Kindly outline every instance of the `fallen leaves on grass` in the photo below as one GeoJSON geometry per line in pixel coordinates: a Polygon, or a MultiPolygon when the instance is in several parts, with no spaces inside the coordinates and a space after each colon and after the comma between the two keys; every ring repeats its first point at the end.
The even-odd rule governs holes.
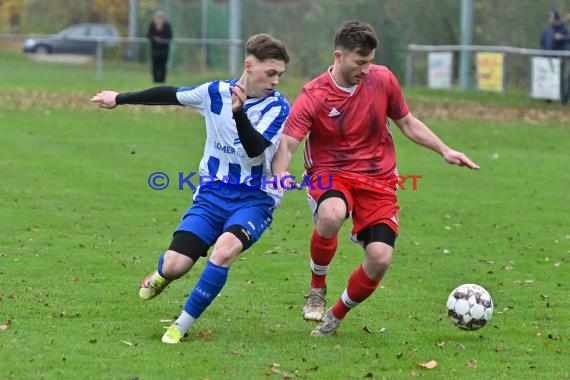
{"type": "Polygon", "coordinates": [[[435,360],[431,360],[431,361],[423,363],[417,363],[419,366],[428,369],[432,369],[436,367],[438,363],[435,360]]]}
{"type": "MultiPolygon", "coordinates": [[[[544,105],[526,104],[519,106],[508,106],[494,105],[486,103],[449,101],[444,99],[439,101],[435,107],[433,103],[419,100],[414,101],[414,114],[420,115],[422,119],[456,120],[461,119],[475,118],[479,120],[505,122],[522,120],[539,125],[543,125],[545,121],[567,121],[567,110],[561,107],[544,107],[544,105]]],[[[87,100],[93,95],[84,91],[74,91],[54,97],[51,91],[43,90],[17,89],[19,90],[4,90],[0,95],[0,103],[5,107],[15,108],[23,110],[35,108],[96,110],[97,106],[87,100]]],[[[144,108],[146,112],[161,113],[169,112],[174,113],[181,113],[185,111],[183,107],[156,106],[148,108],[138,105],[129,106],[133,112],[140,112],[144,108]]]]}
{"type": "Polygon", "coordinates": [[[477,368],[477,361],[474,359],[472,359],[468,361],[465,366],[467,368],[477,368]]]}
{"type": "Polygon", "coordinates": [[[293,377],[293,375],[287,372],[280,369],[280,364],[276,363],[271,363],[269,367],[270,367],[270,371],[275,374],[281,375],[283,379],[292,379],[293,377]]]}
{"type": "Polygon", "coordinates": [[[207,338],[211,336],[212,335],[212,331],[210,330],[203,330],[198,333],[199,338],[200,337],[203,338],[207,338]]]}
{"type": "Polygon", "coordinates": [[[473,103],[441,102],[435,107],[430,103],[418,102],[413,104],[415,110],[414,114],[421,115],[422,119],[433,118],[447,120],[453,120],[469,118],[477,115],[478,120],[499,121],[504,122],[522,120],[539,125],[545,121],[552,120],[565,120],[565,109],[549,109],[533,107],[511,107],[491,106],[488,104],[473,103]]]}
{"type": "Polygon", "coordinates": [[[64,310],[60,312],[59,315],[60,318],[76,318],[80,317],[80,313],[78,312],[71,312],[71,313],[66,310],[64,310]]]}
{"type": "Polygon", "coordinates": [[[0,324],[0,331],[4,331],[8,329],[12,323],[12,321],[10,318],[6,323],[2,324],[0,324]]]}

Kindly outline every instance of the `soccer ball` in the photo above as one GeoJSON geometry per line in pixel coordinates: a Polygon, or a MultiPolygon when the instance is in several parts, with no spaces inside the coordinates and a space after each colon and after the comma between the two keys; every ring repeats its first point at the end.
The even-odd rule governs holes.
{"type": "Polygon", "coordinates": [[[493,302],[491,296],[487,290],[480,286],[475,284],[464,284],[459,286],[450,293],[447,302],[447,313],[452,323],[457,327],[464,330],[476,330],[482,327],[491,319],[493,311],[493,302]]]}

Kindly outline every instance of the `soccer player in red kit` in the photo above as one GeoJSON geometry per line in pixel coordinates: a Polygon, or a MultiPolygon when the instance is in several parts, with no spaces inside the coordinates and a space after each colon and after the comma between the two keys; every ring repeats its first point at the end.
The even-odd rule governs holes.
{"type": "Polygon", "coordinates": [[[390,266],[398,230],[398,206],[396,192],[398,177],[393,140],[387,118],[391,118],[407,138],[440,154],[449,163],[474,169],[480,168],[464,154],[448,147],[424,124],[410,113],[396,78],[387,67],[372,64],[378,41],[372,25],[358,21],[350,21],[339,27],[334,38],[334,64],[327,71],[304,86],[293,105],[272,164],[273,173],[278,177],[278,187],[284,188],[282,181],[289,176],[288,167],[293,154],[302,140],[307,136],[304,153],[306,174],[310,179],[311,185],[307,186],[309,200],[314,216],[315,227],[311,237],[310,250],[311,287],[303,311],[303,318],[320,322],[311,335],[326,335],[334,333],[348,312],[372,294],[390,266]],[[349,277],[347,287],[334,305],[326,311],[326,276],[337,247],[338,233],[343,223],[351,215],[353,221],[352,238],[364,247],[364,260],[349,277]]]}

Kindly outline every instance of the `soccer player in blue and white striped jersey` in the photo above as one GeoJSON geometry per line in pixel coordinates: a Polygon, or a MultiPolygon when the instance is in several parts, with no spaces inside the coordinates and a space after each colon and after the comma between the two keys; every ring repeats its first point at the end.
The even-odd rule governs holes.
{"type": "Polygon", "coordinates": [[[190,294],[179,317],[167,330],[161,340],[166,343],[176,344],[216,297],[225,284],[230,266],[240,254],[256,242],[271,223],[274,209],[278,206],[281,195],[272,184],[271,161],[277,149],[277,144],[290,108],[286,99],[275,90],[289,60],[288,51],[282,42],[267,34],[258,34],[247,40],[243,74],[239,79],[208,82],[197,86],[185,87],[160,86],[137,92],[121,93],[110,91],[99,92],[91,100],[104,108],[111,109],[124,104],[167,105],[181,105],[195,108],[204,116],[207,134],[204,152],[199,169],[201,184],[195,191],[193,204],[188,208],[176,230],[168,250],[159,257],[157,269],[146,277],[141,284],[139,295],[144,299],[154,298],[172,281],[179,278],[189,271],[199,258],[207,256],[208,249],[213,246],[209,260],[194,289],[190,294]]]}

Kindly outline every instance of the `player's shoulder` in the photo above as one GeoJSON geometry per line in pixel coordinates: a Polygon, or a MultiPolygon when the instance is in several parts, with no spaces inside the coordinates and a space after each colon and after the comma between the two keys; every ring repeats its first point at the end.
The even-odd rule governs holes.
{"type": "Polygon", "coordinates": [[[322,99],[335,90],[334,85],[331,78],[329,73],[326,72],[311,80],[303,86],[302,90],[299,96],[296,100],[302,99],[309,100],[307,99],[317,100],[322,99]]]}
{"type": "Polygon", "coordinates": [[[330,75],[326,72],[314,78],[307,83],[303,86],[303,90],[305,90],[311,92],[315,90],[323,88],[329,85],[330,79],[330,75]]]}
{"type": "Polygon", "coordinates": [[[280,91],[275,90],[272,96],[275,100],[274,101],[281,106],[289,108],[290,106],[289,102],[288,101],[284,95],[279,92],[280,91]]]}
{"type": "Polygon", "coordinates": [[[280,115],[288,115],[290,109],[290,105],[288,101],[281,93],[274,89],[273,92],[267,96],[258,98],[249,98],[246,102],[244,106],[248,113],[251,112],[257,112],[261,114],[264,114],[271,111],[272,112],[278,111],[280,115]]]}
{"type": "Polygon", "coordinates": [[[369,71],[369,75],[366,76],[367,78],[364,83],[367,85],[371,85],[375,87],[382,88],[390,88],[399,87],[399,83],[398,80],[394,74],[388,67],[381,65],[371,65],[369,71]]]}
{"type": "Polygon", "coordinates": [[[290,110],[290,105],[287,99],[281,93],[276,90],[274,90],[273,94],[269,97],[273,99],[272,105],[275,107],[279,107],[280,111],[280,115],[286,116],[289,114],[290,110]]]}
{"type": "Polygon", "coordinates": [[[193,85],[181,86],[177,87],[177,92],[182,92],[193,91],[197,89],[210,88],[212,87],[210,86],[215,86],[219,87],[220,83],[222,83],[226,81],[218,80],[211,80],[193,85]]]}
{"type": "Polygon", "coordinates": [[[370,75],[375,76],[380,78],[384,78],[393,77],[394,75],[390,69],[387,66],[374,64],[370,66],[369,73],[370,75]]]}
{"type": "Polygon", "coordinates": [[[252,103],[251,104],[262,108],[267,109],[275,107],[280,107],[283,109],[289,109],[290,105],[288,101],[283,94],[276,90],[274,90],[271,94],[265,97],[261,98],[255,98],[247,100],[252,103]]]}

